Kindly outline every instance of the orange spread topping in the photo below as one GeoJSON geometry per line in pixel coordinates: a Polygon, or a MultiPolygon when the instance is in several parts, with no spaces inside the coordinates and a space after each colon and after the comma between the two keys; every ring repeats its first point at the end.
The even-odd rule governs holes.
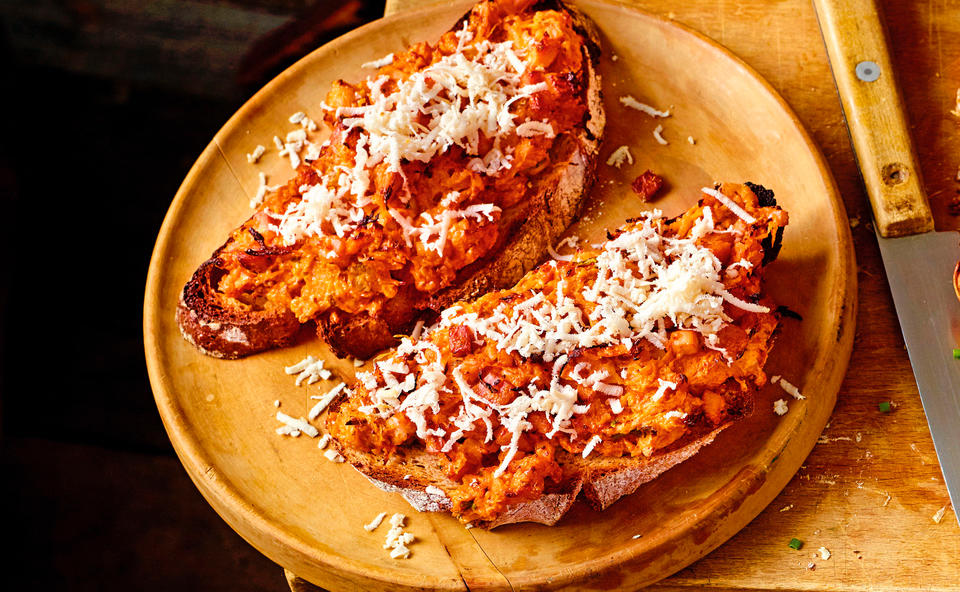
{"type": "MultiPolygon", "coordinates": [[[[217,254],[225,271],[217,287],[223,296],[251,310],[291,310],[302,323],[334,308],[352,314],[363,311],[375,316],[390,299],[432,294],[452,283],[459,270],[491,253],[505,231],[500,223],[505,211],[518,206],[542,189],[535,183],[538,175],[572,151],[569,133],[586,119],[583,65],[586,49],[568,14],[557,11],[530,12],[534,0],[500,0],[480,3],[471,12],[464,28],[444,34],[436,45],[417,43],[378,70],[376,76],[358,84],[336,81],[326,99],[325,120],[333,132],[315,159],[300,165],[294,179],[266,197],[254,215],[232,234],[226,246],[217,254]],[[383,98],[413,92],[405,83],[431,67],[443,66],[460,55],[481,70],[494,57],[516,60],[490,67],[508,72],[522,92],[507,105],[514,127],[507,133],[490,135],[481,130],[460,144],[443,145],[429,161],[401,159],[398,167],[388,159],[374,158],[375,132],[356,122],[357,114],[383,98]],[[283,216],[311,198],[314,202],[303,210],[310,226],[285,234],[283,216]],[[344,182],[352,183],[350,191],[331,199],[344,182]],[[410,227],[427,225],[432,219],[432,232],[410,227]],[[458,213],[445,219],[446,210],[458,213]]],[[[423,111],[408,125],[417,133],[437,123],[423,111]]],[[[442,89],[433,102],[467,102],[442,89]]]]}
{"type": "Polygon", "coordinates": [[[761,271],[768,258],[774,257],[787,216],[780,208],[760,205],[757,196],[744,186],[724,185],[719,191],[743,208],[747,221],[708,193],[694,208],[671,221],[655,214],[631,221],[603,244],[581,248],[570,261],[552,261],[529,273],[512,289],[490,293],[471,303],[454,305],[418,340],[404,339],[398,349],[380,357],[372,373],[360,374],[352,396],[326,418],[326,429],[344,446],[388,458],[402,447],[421,447],[433,454],[455,486],[443,488],[453,502],[453,513],[466,522],[495,519],[510,504],[539,498],[545,489],[577,476],[570,460],[573,456],[646,457],[675,448],[751,411],[753,393],[767,381],[763,369],[778,322],[778,315],[761,296],[761,271]],[[624,315],[630,326],[615,330],[617,314],[624,315]],[[660,306],[670,312],[652,316],[643,311],[660,306]],[[641,297],[623,298],[631,284],[641,297]],[[660,276],[643,271],[650,265],[658,268],[660,276]],[[610,314],[611,303],[626,313],[610,314]],[[661,281],[662,289],[647,289],[661,281]]]}

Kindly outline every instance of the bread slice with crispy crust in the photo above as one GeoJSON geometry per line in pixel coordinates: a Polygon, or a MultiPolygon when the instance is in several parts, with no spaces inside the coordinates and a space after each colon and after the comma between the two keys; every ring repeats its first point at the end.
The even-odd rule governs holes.
{"type": "MultiPolygon", "coordinates": [[[[599,56],[599,38],[594,26],[580,12],[558,0],[494,0],[503,4],[515,3],[523,10],[560,10],[571,16],[575,29],[585,39],[581,49],[585,68],[571,76],[569,82],[586,102],[587,110],[583,121],[573,129],[560,132],[550,148],[547,165],[530,180],[533,189],[524,200],[502,213],[496,242],[480,258],[459,269],[454,279],[437,290],[425,292],[415,288],[403,268],[391,272],[391,279],[399,282],[397,293],[380,305],[347,312],[333,305],[305,320],[284,306],[261,307],[225,295],[220,283],[235,261],[227,256],[238,249],[237,240],[250,240],[241,232],[236,232],[207,261],[201,264],[184,288],[176,313],[182,335],[204,353],[221,358],[237,358],[268,349],[290,345],[303,324],[315,324],[317,334],[337,355],[366,359],[376,352],[396,344],[396,335],[408,333],[416,321],[460,299],[475,297],[487,291],[511,285],[545,256],[547,247],[554,243],[579,212],[585,194],[594,182],[599,148],[605,125],[597,63],[599,56]]],[[[240,227],[252,233],[257,244],[240,254],[241,264],[250,271],[262,267],[267,269],[277,257],[290,256],[285,246],[264,245],[259,211],[240,227]]],[[[308,163],[303,163],[295,179],[279,190],[288,202],[301,186],[318,180],[308,163]]],[[[468,12],[450,31],[459,30],[470,16],[468,12]]],[[[364,264],[356,260],[346,268],[346,273],[364,264]]],[[[334,141],[345,141],[349,138],[336,135],[343,131],[334,129],[334,141]]]]}
{"type": "Polygon", "coordinates": [[[371,372],[358,373],[356,384],[332,405],[323,423],[340,453],[377,487],[400,494],[419,511],[448,511],[475,526],[489,528],[517,522],[556,523],[580,495],[599,511],[692,456],[729,426],[753,412],[755,393],[767,380],[763,368],[778,329],[779,312],[762,294],[762,269],[777,256],[788,215],[776,206],[772,192],[750,183],[703,189],[703,199],[684,214],[668,220],[657,211],[629,221],[603,244],[584,247],[568,261],[551,261],[528,273],[516,286],[454,305],[418,338],[405,339],[397,350],[378,357],[371,372]],[[617,308],[623,311],[625,326],[616,323],[617,308]],[[605,333],[618,325],[625,333],[605,333]]]}

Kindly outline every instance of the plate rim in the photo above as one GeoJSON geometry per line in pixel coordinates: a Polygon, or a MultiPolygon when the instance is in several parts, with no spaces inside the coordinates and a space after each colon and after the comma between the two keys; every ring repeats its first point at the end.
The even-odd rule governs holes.
{"type": "MultiPolygon", "coordinates": [[[[173,236],[172,228],[189,195],[189,190],[212,159],[220,158],[227,162],[220,145],[221,139],[241,122],[242,116],[264,102],[287,78],[296,77],[317,52],[330,52],[396,21],[412,20],[454,10],[447,4],[439,4],[412,11],[404,11],[366,24],[318,48],[278,75],[250,98],[222,126],[201,153],[182,182],[164,218],[150,260],[144,296],[143,322],[145,354],[150,382],[161,418],[176,452],[188,474],[209,503],[232,528],[271,559],[286,567],[276,556],[292,561],[294,553],[316,565],[320,571],[341,581],[388,584],[394,589],[423,589],[425,574],[387,569],[313,546],[273,523],[231,485],[230,480],[216,468],[199,439],[187,429],[183,410],[175,399],[162,363],[163,352],[159,344],[158,318],[161,311],[159,282],[164,255],[173,236]],[[236,520],[273,539],[286,553],[263,549],[235,525],[236,520]]],[[[573,5],[620,10],[652,22],[654,26],[675,28],[710,51],[717,52],[761,86],[789,119],[815,163],[827,192],[833,221],[840,230],[840,242],[837,246],[839,268],[828,290],[837,295],[827,316],[836,328],[832,360],[819,353],[813,362],[817,368],[831,367],[832,383],[825,390],[833,398],[825,408],[823,424],[832,412],[852,353],[857,310],[857,285],[855,253],[843,201],[826,159],[790,105],[761,74],[726,47],[685,24],[616,0],[577,0],[573,5]]],[[[749,479],[733,479],[723,487],[750,488],[757,479],[778,478],[760,489],[767,494],[750,516],[734,516],[736,509],[724,517],[716,518],[726,495],[713,501],[696,521],[686,520],[679,529],[638,556],[629,546],[615,554],[578,561],[574,565],[594,574],[628,569],[653,551],[672,541],[688,539],[695,527],[714,517],[725,530],[708,537],[697,556],[638,586],[666,577],[709,553],[739,531],[768,506],[796,473],[769,466],[757,468],[749,479]]],[[[503,577],[514,586],[539,585],[538,570],[525,570],[503,577]]],[[[576,584],[576,572],[551,573],[550,590],[576,584]]],[[[794,445],[790,455],[805,459],[816,444],[815,439],[806,446],[794,445]]],[[[446,587],[439,581],[429,583],[436,589],[463,589],[459,580],[446,587]]],[[[472,0],[453,3],[466,9],[473,4],[472,0]]],[[[812,418],[803,417],[798,426],[812,418]]],[[[790,438],[781,447],[786,451],[790,438]]]]}

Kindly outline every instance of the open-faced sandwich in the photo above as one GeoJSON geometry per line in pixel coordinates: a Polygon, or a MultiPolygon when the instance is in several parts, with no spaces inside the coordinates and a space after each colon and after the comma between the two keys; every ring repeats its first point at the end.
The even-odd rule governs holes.
{"type": "Polygon", "coordinates": [[[512,287],[446,308],[437,323],[406,339],[395,349],[376,358],[372,371],[358,373],[357,381],[331,408],[323,422],[341,454],[380,488],[399,492],[419,510],[449,510],[462,521],[487,528],[522,520],[553,524],[566,512],[580,492],[600,509],[694,454],[730,424],[751,412],[757,390],[767,382],[764,367],[779,321],[775,307],[762,293],[763,268],[777,256],[787,216],[775,203],[772,192],[752,184],[705,188],[697,206],[670,220],[656,210],[629,221],[602,244],[582,247],[577,254],[546,262],[512,287]]]}
{"type": "Polygon", "coordinates": [[[434,45],[420,43],[385,59],[375,75],[359,83],[335,82],[323,106],[332,137],[298,167],[295,178],[265,197],[254,212],[196,272],[184,288],[176,316],[183,336],[210,355],[232,358],[291,343],[302,324],[312,324],[337,355],[363,358],[396,343],[394,335],[407,332],[424,312],[512,284],[541,259],[572,220],[594,178],[597,153],[604,125],[596,63],[599,53],[596,36],[584,16],[556,0],[487,0],[478,4],[434,45]]]}

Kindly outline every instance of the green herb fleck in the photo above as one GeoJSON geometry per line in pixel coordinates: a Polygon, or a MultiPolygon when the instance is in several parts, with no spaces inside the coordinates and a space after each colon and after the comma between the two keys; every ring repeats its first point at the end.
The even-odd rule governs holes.
{"type": "Polygon", "coordinates": [[[886,401],[878,403],[878,407],[879,411],[883,413],[889,413],[892,409],[891,403],[887,401],[886,401]]]}
{"type": "Polygon", "coordinates": [[[796,538],[792,538],[789,543],[788,546],[793,549],[795,550],[799,550],[803,547],[804,543],[800,540],[796,538]]]}
{"type": "Polygon", "coordinates": [[[960,359],[960,348],[954,348],[952,351],[953,358],[956,359],[960,359]]]}

